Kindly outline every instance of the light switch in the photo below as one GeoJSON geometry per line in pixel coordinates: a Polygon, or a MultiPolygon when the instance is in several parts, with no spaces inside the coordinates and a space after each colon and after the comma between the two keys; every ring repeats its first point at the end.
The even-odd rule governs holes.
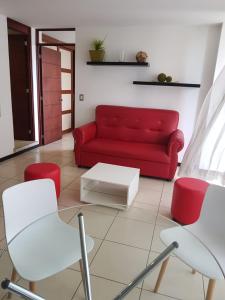
{"type": "Polygon", "coordinates": [[[84,94],[79,94],[79,99],[80,101],[84,101],[84,94]]]}

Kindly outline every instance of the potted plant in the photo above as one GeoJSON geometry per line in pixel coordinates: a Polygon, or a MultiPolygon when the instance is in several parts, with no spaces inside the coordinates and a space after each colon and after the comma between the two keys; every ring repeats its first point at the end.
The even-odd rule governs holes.
{"type": "Polygon", "coordinates": [[[104,40],[95,39],[92,43],[92,50],[89,50],[90,56],[92,62],[100,62],[104,60],[105,53],[104,46],[104,40]]]}

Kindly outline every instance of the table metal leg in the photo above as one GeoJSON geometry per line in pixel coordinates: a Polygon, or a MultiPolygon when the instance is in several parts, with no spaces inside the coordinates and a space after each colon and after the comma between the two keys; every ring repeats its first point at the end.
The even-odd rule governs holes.
{"type": "Polygon", "coordinates": [[[82,212],[78,214],[79,226],[80,239],[81,251],[82,260],[83,272],[83,277],[85,281],[84,284],[85,296],[86,300],[92,300],[91,287],[90,278],[89,267],[88,262],[86,245],[85,236],[84,220],[82,212]]]}
{"type": "Polygon", "coordinates": [[[6,279],[3,282],[2,280],[1,286],[3,289],[7,289],[11,292],[15,294],[20,296],[25,299],[36,300],[45,300],[45,299],[38,295],[37,295],[14,283],[10,282],[10,280],[6,279]]]}

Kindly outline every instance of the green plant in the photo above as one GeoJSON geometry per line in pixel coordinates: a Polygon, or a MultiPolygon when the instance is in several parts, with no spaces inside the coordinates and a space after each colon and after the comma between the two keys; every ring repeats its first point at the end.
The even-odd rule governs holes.
{"type": "Polygon", "coordinates": [[[104,40],[96,39],[92,42],[92,46],[94,50],[104,50],[104,40]]]}

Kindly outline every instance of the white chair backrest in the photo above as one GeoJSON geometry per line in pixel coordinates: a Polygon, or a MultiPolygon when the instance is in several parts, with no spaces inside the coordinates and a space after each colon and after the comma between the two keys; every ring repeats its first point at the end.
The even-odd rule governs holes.
{"type": "Polygon", "coordinates": [[[205,195],[202,208],[201,211],[200,217],[197,223],[199,225],[207,231],[207,230],[212,233],[213,232],[217,233],[217,237],[221,235],[225,237],[225,188],[217,185],[210,184],[205,195]]]}
{"type": "Polygon", "coordinates": [[[12,238],[22,230],[30,224],[36,220],[44,216],[57,211],[57,200],[54,182],[50,179],[40,179],[26,182],[13,186],[5,190],[2,195],[5,226],[6,235],[7,243],[9,243],[12,238]]]}
{"type": "Polygon", "coordinates": [[[185,227],[190,229],[199,240],[203,243],[213,256],[220,267],[220,268],[225,276],[225,188],[223,187],[211,184],[208,188],[204,198],[203,204],[199,220],[195,223],[191,225],[188,225],[185,227]]]}

